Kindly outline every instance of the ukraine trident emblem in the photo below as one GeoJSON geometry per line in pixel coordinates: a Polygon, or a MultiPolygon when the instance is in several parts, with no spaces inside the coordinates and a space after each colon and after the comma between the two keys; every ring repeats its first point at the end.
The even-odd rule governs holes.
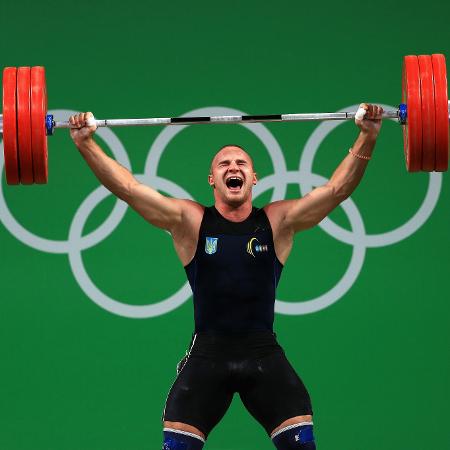
{"type": "Polygon", "coordinates": [[[206,253],[211,255],[212,254],[216,253],[217,249],[217,246],[218,238],[208,237],[206,237],[205,250],[206,253]]]}

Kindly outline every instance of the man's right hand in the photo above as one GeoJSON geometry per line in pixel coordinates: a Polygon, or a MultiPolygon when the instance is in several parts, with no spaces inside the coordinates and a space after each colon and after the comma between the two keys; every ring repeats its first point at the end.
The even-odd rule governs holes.
{"type": "Polygon", "coordinates": [[[70,124],[77,128],[70,128],[70,135],[77,147],[90,140],[97,129],[96,125],[88,126],[87,123],[88,119],[95,118],[91,112],[87,112],[85,113],[81,113],[71,116],[69,120],[70,124]]]}

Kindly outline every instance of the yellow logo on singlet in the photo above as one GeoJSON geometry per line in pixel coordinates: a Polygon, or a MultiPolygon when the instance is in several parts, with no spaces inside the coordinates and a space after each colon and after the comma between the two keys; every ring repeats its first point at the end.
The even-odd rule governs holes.
{"type": "Polygon", "coordinates": [[[247,244],[247,253],[254,257],[256,257],[255,256],[254,252],[258,253],[259,252],[267,252],[268,250],[268,245],[263,245],[259,244],[258,238],[252,237],[247,244]]]}

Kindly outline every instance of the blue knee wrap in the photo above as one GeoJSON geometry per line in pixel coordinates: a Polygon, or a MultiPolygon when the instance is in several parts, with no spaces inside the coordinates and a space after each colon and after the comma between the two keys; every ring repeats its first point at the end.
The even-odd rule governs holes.
{"type": "Polygon", "coordinates": [[[278,450],[286,450],[290,449],[305,450],[314,450],[316,449],[313,432],[313,425],[308,423],[309,424],[297,424],[286,427],[273,435],[272,439],[275,446],[278,450]]]}
{"type": "Polygon", "coordinates": [[[201,450],[204,445],[204,440],[200,437],[190,433],[178,430],[164,429],[164,440],[162,450],[201,450]]]}

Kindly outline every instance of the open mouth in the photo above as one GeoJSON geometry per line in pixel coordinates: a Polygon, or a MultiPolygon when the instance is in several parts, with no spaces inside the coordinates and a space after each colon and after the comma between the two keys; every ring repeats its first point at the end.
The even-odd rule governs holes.
{"type": "Polygon", "coordinates": [[[226,184],[229,190],[234,191],[240,191],[243,185],[243,181],[242,178],[238,177],[231,177],[226,180],[226,184]]]}

